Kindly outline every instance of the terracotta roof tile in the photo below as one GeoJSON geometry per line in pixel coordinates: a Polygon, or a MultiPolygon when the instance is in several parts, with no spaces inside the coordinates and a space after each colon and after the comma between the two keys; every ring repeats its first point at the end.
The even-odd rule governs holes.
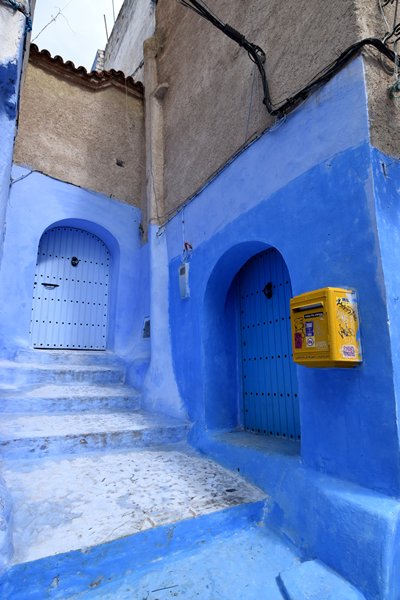
{"type": "Polygon", "coordinates": [[[108,71],[94,71],[88,72],[85,67],[81,66],[76,67],[72,61],[66,61],[59,55],[52,57],[49,51],[45,49],[40,50],[36,44],[31,44],[29,60],[34,64],[51,71],[66,79],[72,80],[79,84],[95,89],[100,89],[112,85],[123,88],[137,96],[143,97],[144,91],[142,82],[135,82],[133,78],[125,75],[122,71],[117,71],[112,69],[108,71]]]}

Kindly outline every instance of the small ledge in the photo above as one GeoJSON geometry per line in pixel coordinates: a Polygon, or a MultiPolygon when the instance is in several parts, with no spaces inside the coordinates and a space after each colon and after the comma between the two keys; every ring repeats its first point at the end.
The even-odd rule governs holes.
{"type": "Polygon", "coordinates": [[[274,455],[293,456],[298,457],[300,454],[300,443],[296,441],[291,441],[286,439],[282,439],[271,436],[261,435],[244,431],[228,431],[213,433],[212,438],[216,441],[240,448],[244,448],[265,454],[274,455]]]}

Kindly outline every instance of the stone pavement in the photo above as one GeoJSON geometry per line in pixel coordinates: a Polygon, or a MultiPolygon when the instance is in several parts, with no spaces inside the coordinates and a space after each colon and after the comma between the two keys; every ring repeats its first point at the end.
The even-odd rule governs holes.
{"type": "Polygon", "coordinates": [[[240,504],[259,501],[265,498],[265,494],[213,461],[197,454],[183,443],[176,446],[129,451],[88,454],[84,456],[69,456],[53,457],[40,460],[23,460],[5,461],[3,475],[12,498],[14,510],[14,564],[102,544],[114,539],[130,535],[155,527],[229,508],[240,504]]]}

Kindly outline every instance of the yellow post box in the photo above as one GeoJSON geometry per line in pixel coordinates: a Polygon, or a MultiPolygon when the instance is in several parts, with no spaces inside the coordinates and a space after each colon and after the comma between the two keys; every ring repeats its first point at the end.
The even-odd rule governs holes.
{"type": "Polygon", "coordinates": [[[355,290],[328,287],[299,295],[290,300],[293,355],[294,361],[299,364],[310,367],[353,367],[362,362],[357,301],[355,290]]]}

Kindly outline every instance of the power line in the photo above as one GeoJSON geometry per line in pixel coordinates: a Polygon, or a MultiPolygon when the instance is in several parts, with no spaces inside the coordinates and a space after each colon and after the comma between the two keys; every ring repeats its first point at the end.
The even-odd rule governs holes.
{"type": "MultiPolygon", "coordinates": [[[[271,97],[265,69],[266,56],[263,49],[247,40],[245,36],[228,24],[220,20],[207,6],[202,0],[177,0],[180,4],[192,10],[209,22],[248,52],[249,57],[256,65],[262,81],[264,96],[263,101],[269,114],[273,116],[281,117],[291,110],[304,100],[316,89],[327,82],[347,64],[365,47],[369,46],[374,48],[396,64],[397,60],[396,53],[387,46],[387,40],[381,40],[377,38],[366,38],[350,46],[345,50],[333,61],[318,73],[314,77],[307,85],[280,104],[273,103],[271,97]]],[[[393,30],[389,37],[394,35],[397,43],[400,36],[400,23],[393,30]]],[[[395,2],[400,0],[386,0],[382,6],[395,2]]]]}
{"type": "Polygon", "coordinates": [[[58,10],[57,14],[50,19],[50,20],[39,32],[32,40],[33,43],[42,33],[47,27],[57,20],[57,19],[60,15],[64,17],[66,20],[70,28],[71,28],[68,21],[63,13],[64,10],[71,4],[73,0],[69,0],[66,5],[62,8],[58,8],[58,10]]]}

